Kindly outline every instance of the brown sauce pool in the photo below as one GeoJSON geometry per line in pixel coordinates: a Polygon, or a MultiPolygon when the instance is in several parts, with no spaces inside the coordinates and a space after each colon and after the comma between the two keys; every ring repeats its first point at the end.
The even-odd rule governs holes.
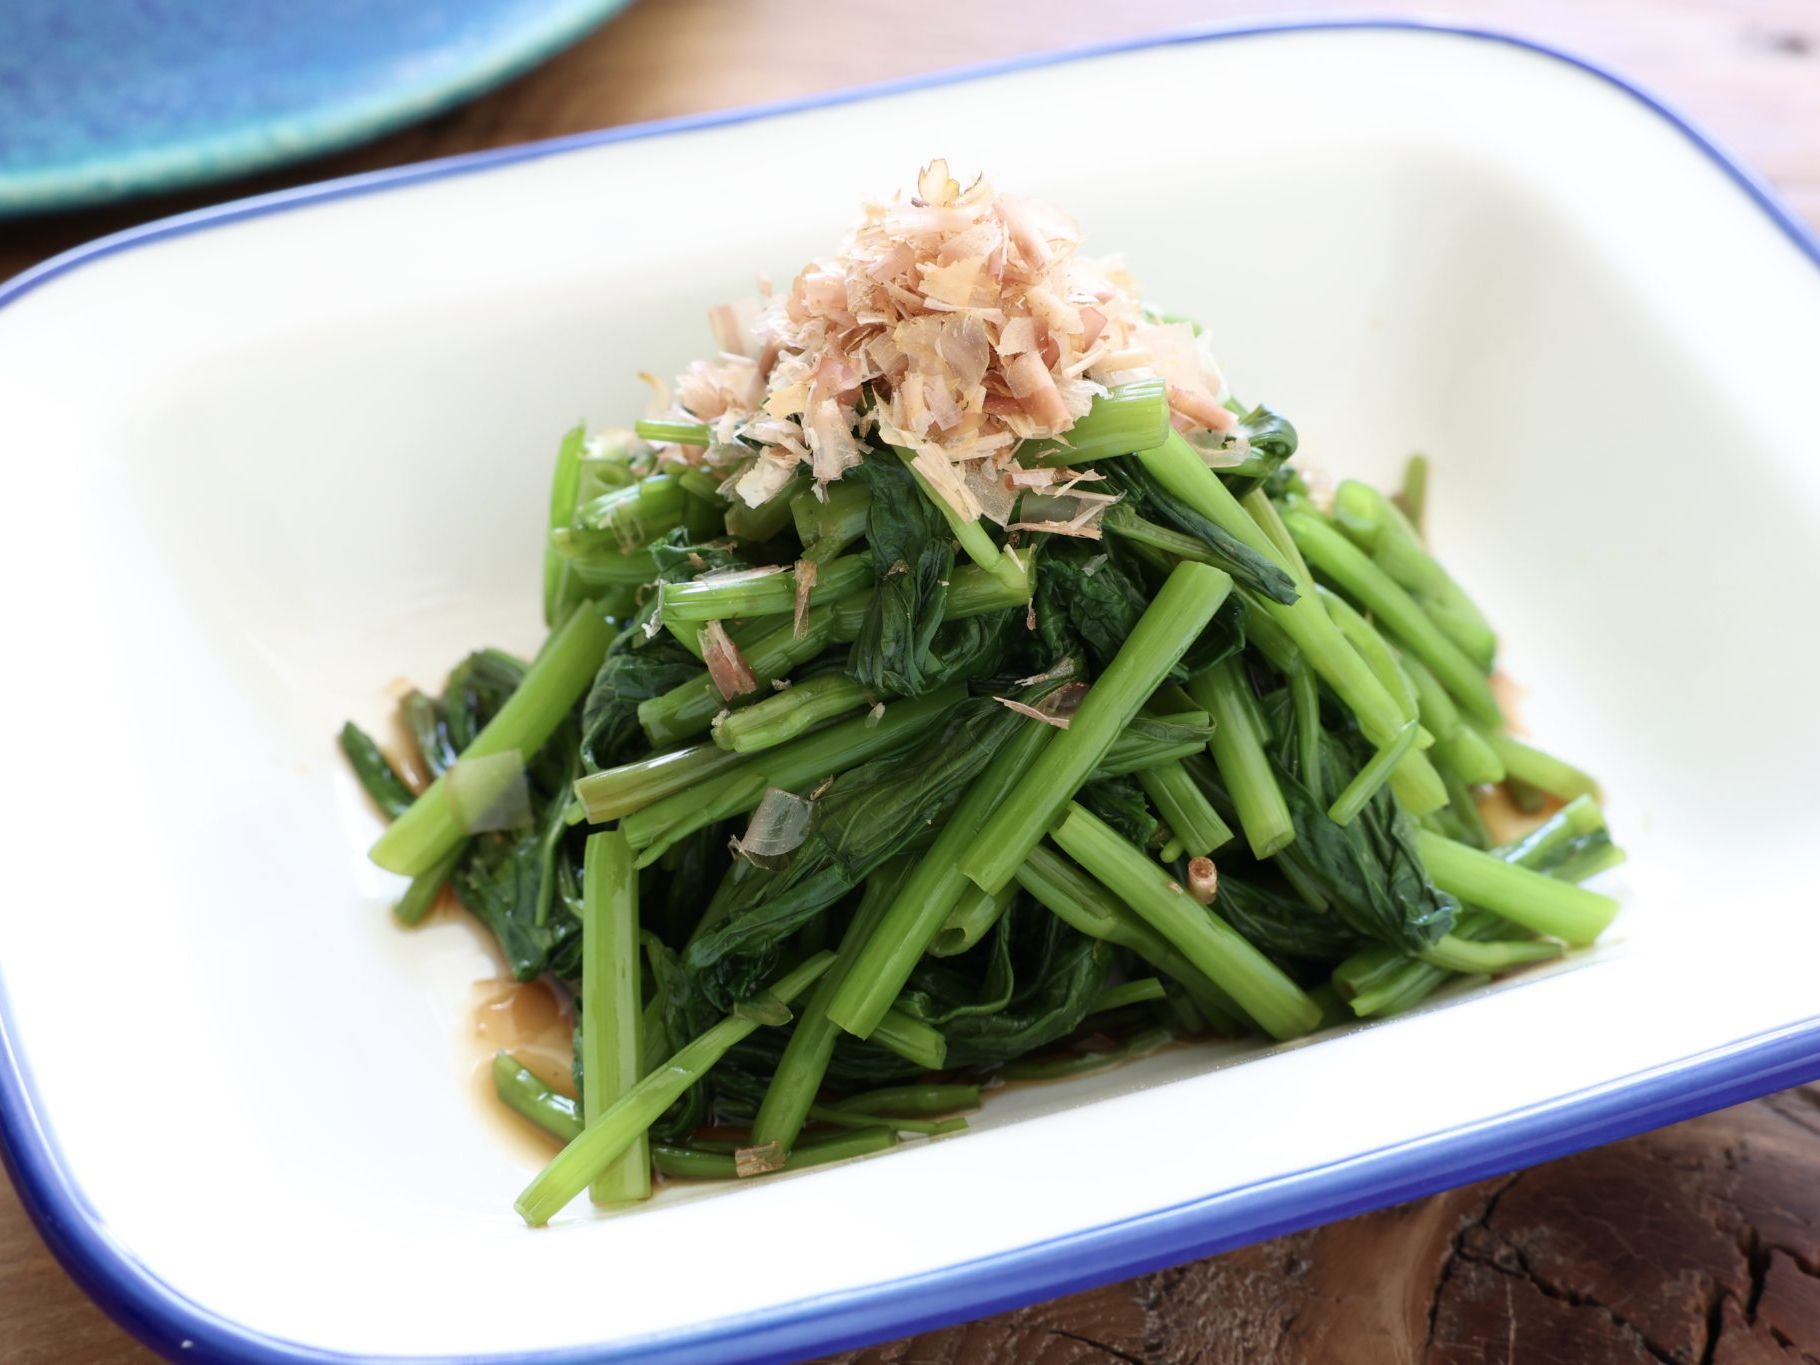
{"type": "Polygon", "coordinates": [[[512,1150],[541,1165],[562,1143],[504,1106],[496,1095],[490,1071],[495,1054],[504,1051],[558,1092],[573,1097],[572,1052],[573,1012],[565,991],[545,979],[522,982],[514,980],[491,934],[461,905],[451,889],[444,888],[424,923],[459,925],[494,963],[494,976],[473,981],[469,988],[469,1021],[462,1039],[463,1064],[477,1105],[512,1150]]]}

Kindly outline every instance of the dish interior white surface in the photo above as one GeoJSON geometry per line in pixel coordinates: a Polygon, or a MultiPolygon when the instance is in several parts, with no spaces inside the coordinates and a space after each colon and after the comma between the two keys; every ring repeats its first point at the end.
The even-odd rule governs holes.
{"type": "Polygon", "coordinates": [[[1820,580],[1820,486],[1808,402],[1820,346],[1820,275],[1702,151],[1629,94],[1560,60],[1448,34],[1342,30],[1158,47],[786,116],[574,152],[236,222],[90,262],[0,311],[0,438],[13,478],[0,543],[9,591],[13,884],[0,909],[0,960],[17,1039],[67,1169],[119,1248],[206,1310],[277,1338],[350,1353],[478,1353],[621,1341],[968,1262],[1534,1106],[1815,1014],[1812,755],[1820,751],[1820,713],[1801,699],[1820,659],[1801,589],[1820,580]],[[605,1218],[574,1208],[546,1232],[525,1231],[509,1208],[536,1161],[477,1115],[462,1032],[482,957],[457,928],[400,933],[385,912],[399,885],[363,860],[376,825],[331,745],[343,717],[379,721],[395,677],[430,683],[474,645],[534,646],[541,509],[555,440],[576,418],[621,425],[644,410],[641,368],[668,375],[709,346],[703,311],[828,249],[865,195],[904,184],[934,154],[1074,212],[1095,251],[1122,251],[1150,297],[1206,320],[1237,392],[1289,414],[1311,460],[1338,474],[1390,481],[1411,447],[1433,454],[1438,550],[1498,624],[1533,734],[1601,775],[1630,866],[1606,881],[1627,903],[1608,945],[1556,969],[1380,1026],[1281,1049],[1184,1048],[1102,1076],[997,1097],[965,1138],[605,1218]]]}

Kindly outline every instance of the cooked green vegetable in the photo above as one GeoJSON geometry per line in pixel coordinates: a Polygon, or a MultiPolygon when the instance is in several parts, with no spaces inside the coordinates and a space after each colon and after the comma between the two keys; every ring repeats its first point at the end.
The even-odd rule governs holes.
{"type": "MultiPolygon", "coordinates": [[[[486,648],[459,661],[441,689],[405,693],[397,717],[432,785],[418,795],[366,732],[349,723],[338,742],[386,825],[371,856],[401,876],[397,920],[416,925],[445,887],[491,932],[512,975],[555,980],[576,1005],[573,1100],[502,1053],[492,1067],[499,1101],[567,1144],[517,1203],[527,1222],[543,1224],[585,1188],[603,1205],[646,1198],[654,1178],[743,1179],[962,1131],[985,1085],[1090,1072],[1200,1034],[1292,1040],[1332,1023],[1408,1010],[1442,987],[1540,963],[1598,938],[1618,903],[1580,882],[1621,862],[1587,773],[1510,735],[1489,676],[1497,644],[1488,622],[1422,539],[1429,467],[1416,458],[1396,498],[1350,480],[1321,508],[1293,462],[1298,436],[1286,419],[1194,381],[1199,329],[1143,310],[1114,282],[1045,276],[1074,246],[1010,206],[992,264],[883,250],[841,279],[805,274],[756,337],[719,330],[722,354],[678,380],[676,406],[626,432],[563,435],[552,480],[542,566],[547,638],[531,661],[486,648]],[[1478,800],[1496,782],[1538,822],[1520,841],[1495,849],[1478,800]]],[[[901,211],[944,240],[980,203],[934,169],[901,211]]]]}

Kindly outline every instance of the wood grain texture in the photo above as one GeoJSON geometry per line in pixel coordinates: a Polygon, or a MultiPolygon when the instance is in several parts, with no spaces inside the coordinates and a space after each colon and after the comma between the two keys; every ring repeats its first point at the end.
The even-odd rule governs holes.
{"type": "MultiPolygon", "coordinates": [[[[1689,1365],[1798,1365],[1820,1356],[1820,1094],[1803,1089],[1524,1173],[1000,1317],[838,1357],[855,1365],[936,1365],[947,1361],[1050,1365],[1123,1360],[1166,1365],[1313,1365],[1317,1362],[1685,1362],[1689,1365]]],[[[373,168],[650,118],[774,99],[1007,55],[1192,24],[1268,18],[1271,5],[1224,0],[915,0],[643,0],[603,30],[535,71],[460,109],[370,144],[265,176],[89,212],[0,224],[0,279],[95,236],[202,204],[373,168]]],[[[1456,0],[1444,13],[1463,22],[1518,29],[1608,63],[1666,96],[1764,174],[1810,222],[1820,222],[1820,4],[1797,0],[1456,0]]],[[[92,1306],[45,1251],[8,1186],[0,1182],[0,1363],[119,1365],[152,1359],[92,1306]]],[[[1326,0],[1329,13],[1383,13],[1383,0],[1326,0]]]]}

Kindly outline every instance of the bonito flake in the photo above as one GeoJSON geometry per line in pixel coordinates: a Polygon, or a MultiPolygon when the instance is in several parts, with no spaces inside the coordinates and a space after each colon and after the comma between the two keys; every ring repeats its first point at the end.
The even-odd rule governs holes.
{"type": "MultiPolygon", "coordinates": [[[[1011,491],[1036,486],[1016,460],[1018,442],[1064,436],[1109,385],[1162,377],[1177,429],[1226,433],[1233,425],[1218,368],[1190,327],[1145,319],[1133,282],[1118,262],[1082,256],[1075,222],[1045,203],[997,193],[982,177],[963,187],[939,159],[921,171],[914,196],[871,203],[835,257],[811,262],[755,315],[731,305],[711,311],[718,355],[694,363],[675,381],[673,417],[708,424],[713,444],[676,453],[727,472],[730,492],[752,507],[765,502],[805,471],[822,487],[859,462],[869,444],[890,444],[908,453],[929,487],[961,516],[1009,519],[1011,491]]],[[[1096,536],[1095,517],[1042,529],[1096,536]]]]}

